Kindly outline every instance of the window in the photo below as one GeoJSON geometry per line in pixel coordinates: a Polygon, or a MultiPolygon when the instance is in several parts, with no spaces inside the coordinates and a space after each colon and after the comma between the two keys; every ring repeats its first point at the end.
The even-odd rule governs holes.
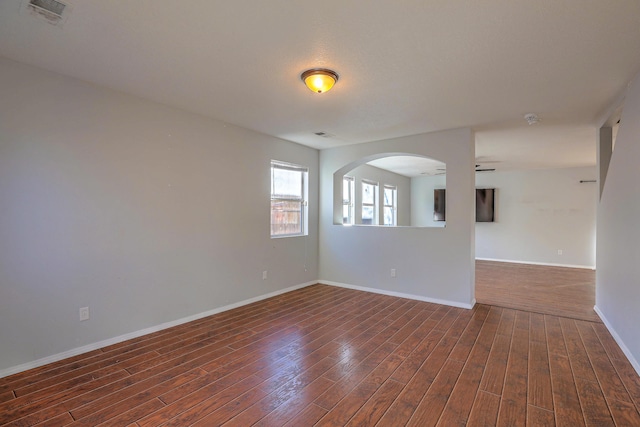
{"type": "Polygon", "coordinates": [[[354,181],[354,177],[344,176],[343,181],[343,224],[347,224],[350,225],[354,224],[354,194],[355,190],[354,181]]]}
{"type": "Polygon", "coordinates": [[[306,199],[307,189],[308,169],[302,166],[280,162],[271,161],[271,237],[277,237],[294,236],[307,234],[307,204],[306,199]]]}
{"type": "Polygon", "coordinates": [[[377,224],[377,200],[378,184],[374,182],[362,180],[362,224],[370,225],[377,224]]]}
{"type": "Polygon", "coordinates": [[[383,195],[384,193],[384,225],[393,226],[397,226],[397,187],[393,186],[385,185],[383,195]]]}

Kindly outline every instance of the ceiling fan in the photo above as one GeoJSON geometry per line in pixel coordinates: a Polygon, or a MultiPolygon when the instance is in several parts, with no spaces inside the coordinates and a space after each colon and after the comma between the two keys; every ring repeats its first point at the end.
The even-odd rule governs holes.
{"type": "MultiPolygon", "coordinates": [[[[481,164],[475,164],[475,172],[492,172],[496,170],[495,168],[486,168],[481,166],[481,164]]],[[[432,175],[442,175],[446,174],[446,168],[437,168],[436,171],[438,171],[432,175]]],[[[427,175],[429,173],[423,173],[423,175],[427,175]]]]}
{"type": "Polygon", "coordinates": [[[497,170],[494,168],[484,168],[479,164],[475,164],[475,172],[491,172],[497,170]]]}

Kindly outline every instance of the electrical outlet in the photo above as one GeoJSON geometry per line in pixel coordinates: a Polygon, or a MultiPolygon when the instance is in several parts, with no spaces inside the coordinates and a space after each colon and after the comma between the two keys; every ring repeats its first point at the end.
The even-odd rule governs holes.
{"type": "Polygon", "coordinates": [[[89,307],[81,307],[79,310],[79,319],[80,321],[84,321],[89,320],[90,317],[89,312],[89,307]]]}
{"type": "Polygon", "coordinates": [[[390,276],[393,278],[397,277],[396,276],[396,269],[394,268],[393,267],[390,271],[390,276]]]}
{"type": "Polygon", "coordinates": [[[263,271],[262,275],[262,279],[265,280],[267,279],[267,271],[265,271],[267,270],[263,271]]]}
{"type": "Polygon", "coordinates": [[[563,255],[563,250],[562,249],[558,249],[558,255],[563,255]]]}

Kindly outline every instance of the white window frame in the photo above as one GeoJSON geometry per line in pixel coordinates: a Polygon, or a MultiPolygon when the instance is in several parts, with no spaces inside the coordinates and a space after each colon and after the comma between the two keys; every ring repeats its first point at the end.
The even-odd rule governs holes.
{"type": "Polygon", "coordinates": [[[271,185],[270,228],[271,238],[280,238],[300,236],[304,236],[308,235],[308,167],[286,162],[272,160],[270,169],[271,185]],[[300,202],[300,231],[295,233],[279,233],[274,234],[273,227],[271,221],[273,214],[273,201],[296,202],[300,202]],[[274,194],[275,190],[274,183],[274,169],[281,169],[301,172],[301,193],[302,197],[288,197],[281,195],[274,194]]]}
{"type": "Polygon", "coordinates": [[[343,179],[343,225],[353,225],[355,222],[355,178],[350,176],[344,176],[343,179]],[[345,191],[345,184],[348,189],[348,197],[345,199],[344,195],[345,191]],[[345,206],[348,212],[346,222],[344,216],[345,206]]]}
{"type": "Polygon", "coordinates": [[[362,217],[363,212],[365,207],[372,207],[373,212],[372,225],[378,225],[378,218],[379,194],[378,196],[379,188],[379,183],[371,180],[362,179],[361,182],[361,221],[363,225],[364,223],[362,217]],[[373,192],[374,200],[372,204],[364,202],[364,185],[371,185],[374,187],[373,192]]]}
{"type": "Polygon", "coordinates": [[[388,226],[397,226],[397,186],[389,185],[384,184],[383,189],[383,225],[388,226]],[[388,225],[385,221],[386,219],[385,210],[386,208],[391,208],[392,212],[392,223],[388,225]],[[387,189],[392,191],[392,197],[391,204],[387,204],[386,199],[384,193],[387,189]]]}

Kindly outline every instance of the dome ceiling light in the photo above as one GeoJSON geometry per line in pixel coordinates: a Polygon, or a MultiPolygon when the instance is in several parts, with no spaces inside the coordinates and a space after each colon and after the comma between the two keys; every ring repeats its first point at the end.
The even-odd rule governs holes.
{"type": "Polygon", "coordinates": [[[301,79],[310,90],[317,93],[323,93],[330,90],[338,80],[338,73],[328,69],[317,68],[304,71],[301,75],[301,79]]]}
{"type": "Polygon", "coordinates": [[[537,124],[540,120],[538,116],[534,113],[528,113],[524,115],[524,119],[528,122],[529,125],[532,125],[537,124]]]}

